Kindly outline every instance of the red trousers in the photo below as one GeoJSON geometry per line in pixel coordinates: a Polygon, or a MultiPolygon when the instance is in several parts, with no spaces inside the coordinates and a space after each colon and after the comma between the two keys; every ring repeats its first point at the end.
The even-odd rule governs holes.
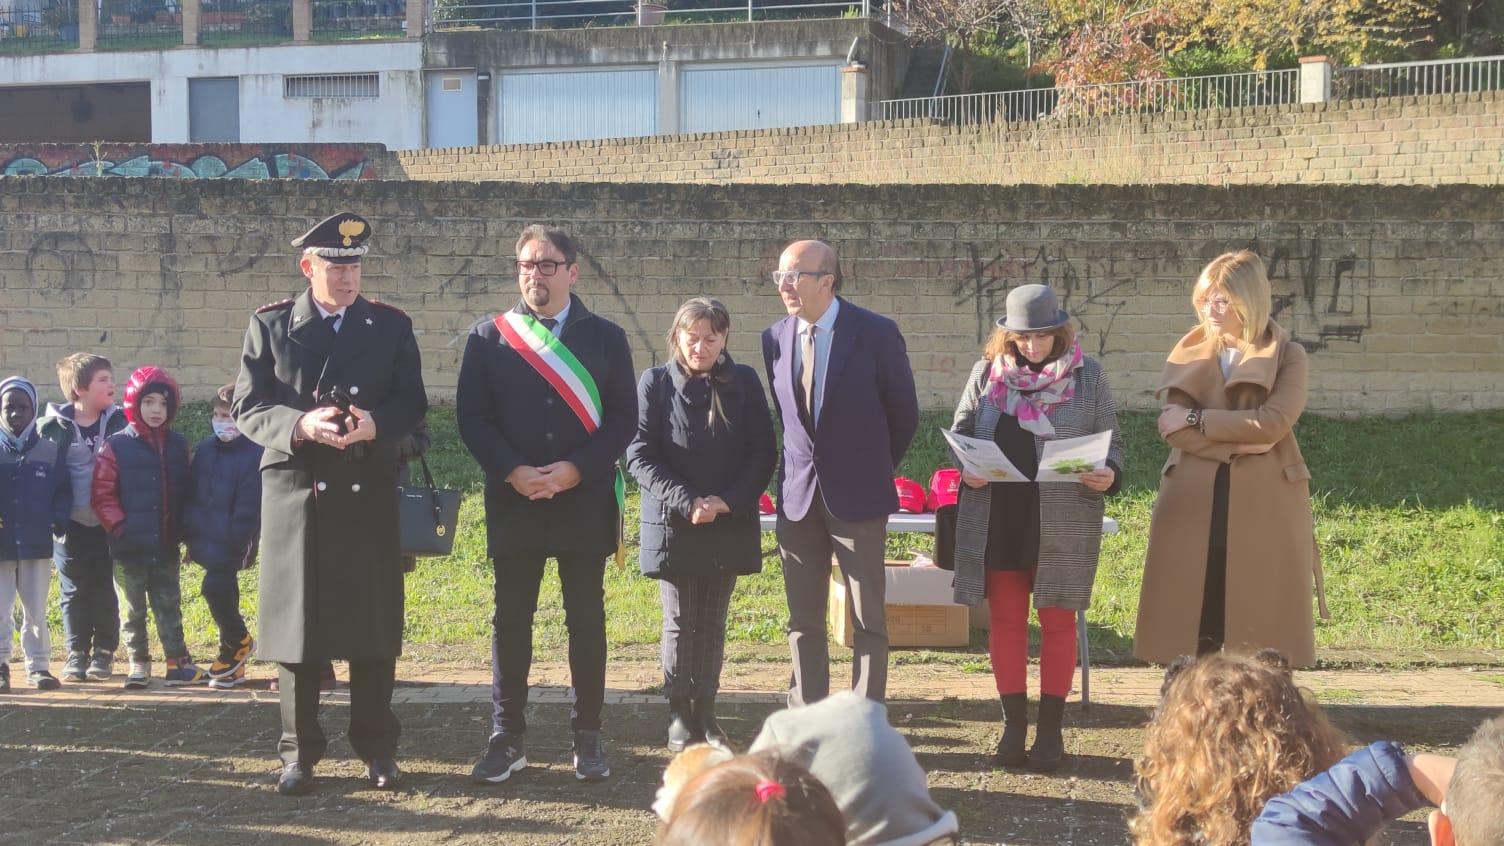
{"type": "MultiPolygon", "coordinates": [[[[1028,570],[1013,571],[989,569],[986,573],[985,594],[989,605],[991,626],[989,648],[997,690],[1001,696],[1026,692],[1026,670],[1028,659],[1028,621],[1033,572],[1028,570]]],[[[1052,607],[1037,609],[1041,628],[1041,693],[1064,698],[1070,691],[1076,666],[1075,612],[1070,609],[1052,607]]]]}

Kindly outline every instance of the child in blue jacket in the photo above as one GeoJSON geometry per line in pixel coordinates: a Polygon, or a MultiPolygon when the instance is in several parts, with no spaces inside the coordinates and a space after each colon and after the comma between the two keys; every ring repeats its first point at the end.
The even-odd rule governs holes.
{"type": "Polygon", "coordinates": [[[1483,723],[1453,759],[1431,754],[1407,755],[1399,744],[1384,740],[1355,751],[1334,766],[1269,801],[1251,829],[1251,846],[1341,846],[1365,843],[1379,831],[1383,823],[1423,807],[1438,806],[1427,817],[1431,846],[1496,846],[1504,841],[1504,715],[1483,723]]]}
{"type": "Polygon", "coordinates": [[[210,687],[229,690],[244,681],[247,662],[255,646],[239,607],[238,572],[254,565],[258,542],[261,500],[260,465],[263,449],[239,432],[231,412],[234,384],[220,387],[213,402],[211,424],[214,432],[197,445],[192,459],[189,490],[183,525],[189,559],[205,568],[200,590],[219,629],[220,652],[209,668],[210,687]]]}
{"type": "Polygon", "coordinates": [[[59,436],[41,437],[34,426],[38,402],[36,387],[28,380],[15,375],[0,381],[0,619],[6,624],[0,627],[0,692],[11,691],[9,662],[12,649],[12,610],[18,594],[23,608],[22,646],[26,656],[28,683],[39,691],[59,688],[59,680],[49,672],[50,644],[46,604],[50,585],[53,537],[65,533],[72,506],[72,484],[66,463],[67,439],[59,436]]]}

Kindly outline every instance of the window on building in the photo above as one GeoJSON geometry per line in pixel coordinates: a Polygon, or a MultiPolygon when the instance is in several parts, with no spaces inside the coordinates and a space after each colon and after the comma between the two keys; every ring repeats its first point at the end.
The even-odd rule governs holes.
{"type": "Polygon", "coordinates": [[[284,98],[379,98],[379,74],[375,73],[352,74],[289,76],[284,77],[284,98]]]}

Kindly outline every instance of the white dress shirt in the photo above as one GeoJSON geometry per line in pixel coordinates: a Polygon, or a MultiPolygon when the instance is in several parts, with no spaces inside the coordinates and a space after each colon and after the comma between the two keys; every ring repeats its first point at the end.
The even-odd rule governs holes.
{"type": "Polygon", "coordinates": [[[347,309],[341,308],[333,312],[327,310],[314,298],[314,304],[322,319],[326,319],[332,315],[338,316],[336,320],[333,324],[333,331],[337,334],[342,326],[344,315],[347,309]]]}

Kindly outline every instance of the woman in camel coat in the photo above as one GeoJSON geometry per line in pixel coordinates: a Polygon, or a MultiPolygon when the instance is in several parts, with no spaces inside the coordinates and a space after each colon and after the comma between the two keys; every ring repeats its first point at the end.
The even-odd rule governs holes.
{"type": "Polygon", "coordinates": [[[1307,401],[1307,354],[1270,316],[1271,292],[1264,265],[1254,252],[1225,253],[1206,265],[1193,291],[1193,303],[1202,322],[1182,338],[1169,355],[1156,394],[1165,405],[1159,421],[1160,434],[1171,447],[1152,518],[1135,641],[1135,656],[1164,664],[1183,654],[1204,654],[1222,649],[1247,654],[1268,646],[1279,650],[1297,667],[1314,664],[1314,623],[1310,599],[1314,582],[1323,617],[1327,614],[1320,593],[1321,574],[1309,492],[1310,475],[1292,431],[1307,401]]]}

